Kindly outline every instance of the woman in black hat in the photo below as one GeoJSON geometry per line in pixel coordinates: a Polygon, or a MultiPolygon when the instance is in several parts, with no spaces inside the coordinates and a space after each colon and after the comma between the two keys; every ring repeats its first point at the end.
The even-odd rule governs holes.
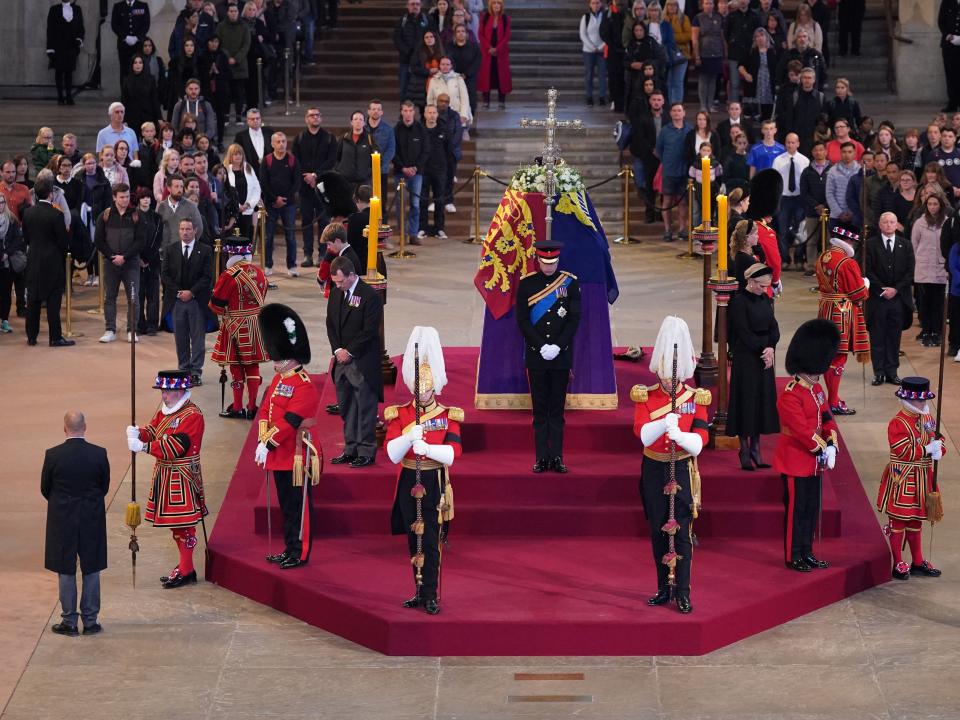
{"type": "Polygon", "coordinates": [[[752,471],[756,468],[770,468],[762,459],[760,449],[760,435],[777,433],[780,429],[776,403],[775,366],[775,349],[780,337],[779,328],[774,312],[774,304],[766,293],[772,281],[772,268],[762,263],[754,263],[744,272],[745,288],[731,299],[728,311],[731,330],[730,346],[733,354],[726,435],[740,437],[740,461],[742,469],[752,471]]]}

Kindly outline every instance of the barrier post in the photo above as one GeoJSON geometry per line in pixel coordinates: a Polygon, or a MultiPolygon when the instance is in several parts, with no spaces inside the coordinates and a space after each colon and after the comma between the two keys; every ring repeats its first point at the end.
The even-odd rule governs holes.
{"type": "Polygon", "coordinates": [[[289,116],[291,112],[290,108],[291,104],[290,71],[290,48],[285,48],[284,51],[283,62],[284,84],[284,103],[285,107],[284,112],[284,116],[289,116]]]}
{"type": "Polygon", "coordinates": [[[257,58],[256,61],[257,83],[258,93],[258,107],[262,108],[264,104],[263,85],[263,58],[257,58]]]}
{"type": "Polygon", "coordinates": [[[632,168],[628,165],[624,165],[619,174],[623,176],[624,181],[623,188],[623,211],[624,215],[623,224],[623,233],[620,237],[615,239],[614,242],[624,244],[638,244],[640,241],[630,235],[630,201],[631,181],[633,177],[633,173],[632,168]]]}
{"type": "Polygon", "coordinates": [[[75,333],[72,328],[72,309],[73,262],[72,255],[69,251],[66,257],[66,288],[65,311],[66,315],[65,320],[65,328],[64,337],[69,338],[82,337],[83,333],[79,332],[75,333]]]}
{"type": "Polygon", "coordinates": [[[473,197],[474,229],[473,235],[463,241],[468,244],[482,244],[483,240],[480,234],[480,180],[485,174],[477,165],[473,172],[473,197]]]}
{"type": "Polygon", "coordinates": [[[825,208],[821,210],[819,221],[820,219],[820,250],[821,254],[826,251],[828,234],[828,222],[829,214],[828,210],[825,208]]]}
{"type": "Polygon", "coordinates": [[[397,195],[399,206],[398,212],[400,236],[398,250],[390,254],[390,257],[398,259],[410,259],[416,257],[415,253],[406,250],[406,228],[405,224],[406,214],[406,186],[405,179],[401,177],[398,184],[397,195]]]}
{"type": "Polygon", "coordinates": [[[688,246],[687,250],[677,255],[678,259],[698,259],[693,250],[693,214],[694,192],[694,183],[693,179],[688,179],[686,191],[687,193],[687,228],[688,246]]]}
{"type": "Polygon", "coordinates": [[[295,104],[297,108],[301,108],[301,42],[297,40],[296,47],[295,70],[295,104]]]}

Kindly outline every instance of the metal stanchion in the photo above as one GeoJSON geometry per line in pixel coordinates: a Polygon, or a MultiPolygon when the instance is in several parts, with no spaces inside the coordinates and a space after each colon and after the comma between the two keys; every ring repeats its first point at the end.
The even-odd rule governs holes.
{"type": "Polygon", "coordinates": [[[677,255],[678,259],[699,259],[693,252],[693,237],[694,233],[693,226],[694,182],[692,178],[687,180],[687,225],[688,249],[684,252],[677,255]]]}
{"type": "Polygon", "coordinates": [[[258,91],[258,107],[262,108],[264,104],[263,85],[263,58],[257,58],[256,61],[257,83],[258,91]]]}
{"type": "Polygon", "coordinates": [[[398,213],[399,220],[398,225],[400,233],[399,248],[396,252],[390,254],[390,257],[401,259],[408,259],[416,257],[415,253],[406,250],[406,228],[405,224],[406,214],[406,186],[405,179],[401,178],[398,183],[397,196],[399,208],[398,213]]]}
{"type": "Polygon", "coordinates": [[[73,308],[72,303],[73,265],[72,254],[68,252],[66,258],[66,294],[65,311],[66,315],[65,320],[65,328],[64,337],[69,338],[80,337],[84,336],[82,332],[73,332],[72,325],[72,312],[73,308]]]}
{"type": "Polygon", "coordinates": [[[828,210],[825,208],[821,210],[819,221],[820,225],[820,250],[821,254],[826,251],[828,235],[828,224],[829,214],[828,210]]]}
{"type": "Polygon", "coordinates": [[[284,104],[285,106],[284,115],[288,117],[291,113],[290,106],[291,106],[290,87],[290,48],[285,48],[284,51],[283,62],[284,84],[284,104]]]}
{"type": "Polygon", "coordinates": [[[97,253],[98,275],[98,307],[87,311],[90,314],[96,314],[103,315],[104,311],[105,297],[105,293],[103,273],[104,267],[102,254],[97,253]]]}
{"type": "Polygon", "coordinates": [[[628,165],[624,165],[619,174],[623,176],[624,180],[624,188],[623,211],[624,215],[623,226],[623,235],[613,241],[616,243],[627,244],[638,244],[640,241],[630,235],[630,199],[631,183],[633,176],[632,168],[628,165]]]}
{"type": "Polygon", "coordinates": [[[473,174],[473,200],[474,222],[474,234],[462,242],[469,244],[483,244],[483,238],[480,233],[480,179],[486,175],[479,167],[475,167],[473,174]]]}
{"type": "Polygon", "coordinates": [[[301,43],[299,40],[296,44],[295,73],[294,79],[295,83],[295,104],[297,108],[301,108],[301,43]]]}
{"type": "Polygon", "coordinates": [[[215,238],[214,243],[215,276],[214,281],[218,280],[221,273],[221,264],[222,242],[220,238],[215,238]]]}

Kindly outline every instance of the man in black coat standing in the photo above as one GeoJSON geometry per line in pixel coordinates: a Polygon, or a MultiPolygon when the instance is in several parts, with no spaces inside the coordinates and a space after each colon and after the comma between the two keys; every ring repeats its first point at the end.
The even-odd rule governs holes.
{"type": "Polygon", "coordinates": [[[206,311],[213,289],[213,252],[209,246],[197,240],[193,221],[189,218],[182,218],[179,223],[179,242],[167,247],[162,268],[162,283],[164,291],[162,316],[171,313],[179,370],[190,372],[192,386],[200,386],[204,360],[206,321],[206,311]]]}
{"type": "Polygon", "coordinates": [[[51,69],[55,69],[55,80],[58,98],[58,105],[74,105],[72,93],[72,77],[76,67],[77,58],[82,47],[85,34],[82,9],[71,0],[64,0],[58,5],[51,6],[48,12],[47,23],[47,44],[46,51],[51,69]]]}
{"type": "Polygon", "coordinates": [[[645,219],[648,224],[656,222],[654,179],[661,163],[654,152],[657,137],[663,124],[663,116],[664,96],[662,90],[655,90],[648,98],[648,108],[644,108],[642,103],[632,103],[633,112],[630,117],[633,130],[630,141],[630,153],[641,162],[642,168],[637,168],[639,177],[635,178],[639,195],[643,198],[645,205],[645,219]]]}
{"type": "MultiPolygon", "coordinates": [[[[304,184],[309,187],[300,194],[301,229],[304,254],[303,267],[313,267],[313,249],[314,243],[313,224],[317,222],[319,235],[329,221],[329,216],[325,213],[316,191],[319,176],[333,169],[337,158],[337,140],[333,135],[321,127],[322,117],[319,108],[309,107],[305,116],[306,128],[293,141],[292,152],[298,161],[304,184]]],[[[320,253],[322,259],[322,248],[320,253]]]]}
{"type": "Polygon", "coordinates": [[[938,15],[938,26],[942,36],[941,47],[948,97],[947,103],[943,110],[947,112],[955,112],[960,110],[960,0],[942,0],[938,15]]]}
{"type": "Polygon", "coordinates": [[[331,278],[337,288],[331,290],[328,302],[326,321],[327,333],[334,359],[333,374],[340,414],[344,423],[344,452],[332,460],[332,464],[347,464],[356,468],[374,464],[376,449],[375,432],[378,402],[383,396],[379,331],[383,318],[383,307],[378,293],[358,277],[354,262],[340,255],[331,263],[331,278]]]}
{"type": "Polygon", "coordinates": [[[117,37],[117,44],[121,77],[121,82],[130,70],[132,58],[149,32],[151,21],[149,5],[142,0],[119,0],[113,7],[111,17],[111,28],[117,37]]]}
{"type": "Polygon", "coordinates": [[[78,556],[82,575],[82,591],[79,605],[85,634],[100,633],[101,627],[97,621],[100,608],[100,572],[107,567],[107,541],[104,499],[109,489],[110,471],[106,450],[85,440],[86,426],[84,416],[80,411],[68,411],[64,417],[65,442],[46,451],[41,477],[41,493],[48,503],[46,529],[45,569],[58,573],[62,621],[52,626],[53,633],[73,636],[78,635],[76,568],[78,556]]]}
{"type": "Polygon", "coordinates": [[[51,347],[71,346],[76,343],[61,336],[60,308],[66,281],[65,267],[68,239],[62,212],[53,206],[50,199],[53,184],[51,179],[43,177],[36,180],[34,190],[38,203],[24,211],[22,231],[25,243],[29,247],[25,277],[27,299],[26,316],[27,345],[36,346],[39,332],[41,307],[45,302],[49,334],[49,343],[51,347]]]}
{"type": "Polygon", "coordinates": [[[903,329],[912,323],[913,301],[912,290],[915,262],[911,241],[896,233],[897,218],[893,212],[884,212],[878,222],[881,237],[874,236],[867,241],[865,265],[866,274],[869,284],[868,310],[871,357],[875,375],[872,383],[875,387],[884,383],[899,385],[901,380],[898,376],[900,342],[903,329]]]}
{"type": "Polygon", "coordinates": [[[565,271],[557,271],[562,244],[551,241],[540,241],[535,247],[540,270],[524,275],[518,287],[515,309],[517,320],[525,341],[525,363],[528,373],[532,402],[536,455],[533,472],[541,473],[549,469],[559,473],[569,472],[562,459],[565,400],[573,362],[573,340],[580,321],[581,307],[580,288],[577,279],[565,271]]]}

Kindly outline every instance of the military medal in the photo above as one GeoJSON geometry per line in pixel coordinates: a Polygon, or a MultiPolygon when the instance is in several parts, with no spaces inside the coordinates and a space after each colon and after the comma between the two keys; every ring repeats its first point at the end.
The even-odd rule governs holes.
{"type": "Polygon", "coordinates": [[[562,318],[566,316],[567,312],[565,308],[562,306],[557,310],[557,315],[562,318]]]}
{"type": "Polygon", "coordinates": [[[353,308],[358,308],[360,304],[361,298],[355,295],[350,298],[349,302],[349,306],[353,308]]]}

